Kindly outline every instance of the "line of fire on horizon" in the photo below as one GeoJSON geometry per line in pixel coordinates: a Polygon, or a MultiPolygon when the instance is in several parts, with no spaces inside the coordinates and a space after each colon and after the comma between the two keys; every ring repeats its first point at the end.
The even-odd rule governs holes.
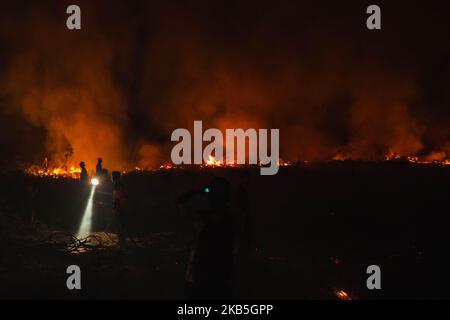
{"type": "MultiPolygon", "coordinates": [[[[25,169],[24,172],[29,175],[39,177],[53,178],[78,179],[82,169],[74,165],[68,166],[44,166],[34,165],[25,169]]],[[[171,170],[178,169],[182,169],[190,167],[209,168],[237,168],[252,167],[255,165],[239,165],[235,163],[228,164],[218,160],[216,160],[214,156],[210,155],[209,160],[201,165],[174,165],[170,163],[162,163],[159,167],[151,168],[144,168],[136,166],[135,167],[121,170],[123,173],[136,172],[145,172],[171,170]]],[[[434,160],[422,159],[416,156],[410,156],[406,157],[400,156],[394,153],[392,153],[385,156],[385,158],[380,162],[403,162],[415,165],[427,165],[450,166],[450,160],[434,160]]],[[[297,162],[281,160],[277,163],[279,167],[286,167],[298,165],[307,165],[311,163],[310,161],[297,162]]],[[[346,158],[340,155],[337,155],[329,161],[337,161],[341,162],[350,161],[354,159],[346,158]]]]}

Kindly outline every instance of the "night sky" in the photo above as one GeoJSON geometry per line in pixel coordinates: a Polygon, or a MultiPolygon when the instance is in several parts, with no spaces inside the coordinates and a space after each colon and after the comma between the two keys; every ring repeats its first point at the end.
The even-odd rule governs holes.
{"type": "Polygon", "coordinates": [[[202,120],[205,127],[230,128],[280,128],[281,157],[290,160],[327,160],[339,155],[345,158],[373,160],[392,152],[404,156],[416,155],[437,160],[450,158],[450,2],[443,1],[110,1],[3,1],[0,5],[0,128],[1,167],[40,163],[46,155],[55,163],[61,162],[69,144],[73,149],[72,163],[84,160],[90,165],[101,155],[110,166],[152,166],[170,159],[170,133],[177,128],[191,128],[194,120],[202,120]],[[82,31],[71,31],[66,28],[66,7],[71,4],[80,5],[82,12],[82,31]],[[382,12],[382,30],[371,31],[366,28],[366,7],[371,4],[380,5],[382,12]]]}

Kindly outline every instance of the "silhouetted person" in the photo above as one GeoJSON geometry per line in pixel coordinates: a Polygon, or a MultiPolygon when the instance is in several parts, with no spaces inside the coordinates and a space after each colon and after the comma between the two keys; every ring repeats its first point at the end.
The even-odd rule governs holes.
{"type": "Polygon", "coordinates": [[[102,175],[103,173],[102,160],[103,162],[102,158],[98,158],[98,161],[96,167],[96,175],[102,175]]]}
{"type": "Polygon", "coordinates": [[[30,225],[33,230],[36,226],[37,221],[36,220],[36,209],[35,207],[38,190],[31,184],[29,184],[27,188],[27,193],[26,200],[27,210],[30,216],[30,225]]]}
{"type": "MultiPolygon", "coordinates": [[[[222,299],[231,298],[232,294],[232,276],[234,260],[234,255],[235,229],[231,212],[228,204],[230,196],[230,185],[226,179],[222,178],[214,178],[208,186],[202,191],[207,196],[209,205],[208,209],[200,214],[204,225],[200,233],[195,247],[191,254],[191,258],[188,266],[186,290],[188,298],[197,299],[222,299]]],[[[197,193],[191,192],[188,196],[179,199],[184,202],[197,193]]]]}
{"type": "Polygon", "coordinates": [[[82,185],[83,186],[84,186],[88,185],[89,181],[89,178],[88,173],[86,169],[86,166],[84,162],[80,162],[79,167],[80,165],[81,170],[80,177],[80,181],[82,185]]]}
{"type": "Polygon", "coordinates": [[[249,263],[253,233],[253,222],[248,189],[249,191],[250,172],[247,170],[243,170],[239,175],[239,183],[235,197],[237,213],[237,258],[236,264],[237,264],[236,276],[237,280],[237,290],[242,293],[244,286],[244,280],[246,276],[251,270],[249,263]]]}
{"type": "Polygon", "coordinates": [[[112,174],[112,181],[114,186],[113,193],[113,200],[114,218],[116,222],[117,229],[117,233],[120,245],[123,246],[126,244],[126,237],[125,220],[126,200],[126,196],[125,189],[121,181],[121,173],[115,170],[112,174]]]}
{"type": "Polygon", "coordinates": [[[253,230],[253,220],[252,222],[250,203],[248,190],[249,186],[250,175],[249,171],[245,170],[246,171],[241,172],[239,176],[240,179],[236,195],[236,206],[238,210],[238,214],[239,236],[239,257],[246,260],[250,250],[250,243],[253,230]]]}

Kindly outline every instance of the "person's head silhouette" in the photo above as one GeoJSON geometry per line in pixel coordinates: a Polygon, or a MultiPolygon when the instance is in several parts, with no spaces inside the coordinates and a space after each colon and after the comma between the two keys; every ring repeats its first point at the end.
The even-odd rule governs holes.
{"type": "Polygon", "coordinates": [[[111,175],[112,182],[117,185],[121,183],[121,173],[117,171],[113,171],[111,175]]]}
{"type": "Polygon", "coordinates": [[[211,206],[221,206],[225,205],[229,202],[231,189],[230,183],[226,179],[222,177],[214,177],[205,189],[209,201],[211,206]]]}

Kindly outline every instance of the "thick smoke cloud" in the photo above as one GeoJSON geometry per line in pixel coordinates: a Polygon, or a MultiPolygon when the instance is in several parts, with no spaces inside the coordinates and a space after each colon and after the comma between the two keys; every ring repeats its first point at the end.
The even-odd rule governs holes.
{"type": "MultiPolygon", "coordinates": [[[[337,156],[358,159],[379,159],[390,153],[448,158],[449,152],[449,50],[445,3],[421,4],[406,12],[400,2],[383,4],[383,29],[375,33],[365,29],[365,9],[369,3],[359,1],[331,4],[325,1],[269,2],[238,1],[217,2],[79,1],[82,11],[82,30],[74,32],[65,28],[65,9],[70,3],[62,1],[24,1],[4,6],[0,14],[0,80],[2,113],[13,113],[25,119],[29,126],[45,130],[44,154],[50,155],[54,162],[63,162],[70,145],[74,150],[68,162],[87,161],[91,166],[99,155],[112,167],[152,166],[170,158],[170,132],[179,127],[191,128],[194,120],[203,120],[204,126],[222,128],[281,128],[281,158],[292,160],[324,160],[337,156]]],[[[6,135],[12,129],[5,127],[6,135]]]]}

